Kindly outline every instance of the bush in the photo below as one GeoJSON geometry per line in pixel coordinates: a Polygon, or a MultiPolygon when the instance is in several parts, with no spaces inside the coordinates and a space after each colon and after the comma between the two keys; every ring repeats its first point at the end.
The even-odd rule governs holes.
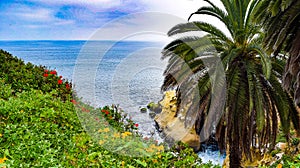
{"type": "Polygon", "coordinates": [[[54,88],[58,92],[56,96],[62,98],[62,100],[67,100],[71,96],[72,92],[72,84],[61,77],[57,76],[57,72],[54,70],[49,70],[45,68],[47,67],[41,66],[37,66],[30,63],[25,64],[23,61],[13,56],[6,51],[0,50],[0,78],[7,84],[11,84],[12,94],[19,93],[23,91],[28,91],[32,89],[40,90],[44,93],[51,92],[54,88]]]}

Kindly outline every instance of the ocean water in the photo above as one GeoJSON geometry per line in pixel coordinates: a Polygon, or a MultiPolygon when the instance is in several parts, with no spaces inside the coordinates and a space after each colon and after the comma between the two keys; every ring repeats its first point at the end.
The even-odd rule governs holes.
{"type": "MultiPolygon", "coordinates": [[[[147,42],[123,41],[119,42],[111,41],[0,41],[0,49],[3,49],[20,58],[26,62],[30,62],[37,65],[43,65],[51,69],[56,69],[59,75],[73,82],[77,94],[86,102],[97,107],[114,104],[118,104],[133,120],[139,124],[139,129],[143,135],[148,137],[152,136],[159,141],[162,141],[154,127],[154,123],[147,113],[141,113],[139,108],[144,107],[151,101],[157,102],[163,97],[160,88],[163,82],[163,72],[168,62],[160,59],[161,55],[161,51],[165,44],[161,43],[147,42]]],[[[206,162],[212,160],[216,164],[221,164],[224,158],[220,156],[218,151],[208,151],[199,153],[199,156],[206,162]]]]}

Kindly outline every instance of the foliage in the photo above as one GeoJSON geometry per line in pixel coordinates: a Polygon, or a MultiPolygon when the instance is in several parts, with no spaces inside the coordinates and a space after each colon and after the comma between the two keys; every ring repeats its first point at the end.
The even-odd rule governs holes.
{"type": "Polygon", "coordinates": [[[283,132],[288,139],[292,121],[296,130],[300,130],[299,117],[291,98],[281,87],[281,76],[285,64],[284,59],[269,56],[262,45],[263,33],[260,25],[254,22],[254,11],[258,1],[256,0],[221,0],[225,10],[218,7],[209,0],[205,0],[209,5],[200,8],[189,17],[191,18],[194,14],[205,15],[209,15],[218,18],[225,26],[230,34],[228,35],[215,26],[205,22],[197,21],[176,25],[168,33],[170,36],[183,34],[189,32],[202,31],[207,34],[203,36],[185,36],[174,41],[167,45],[163,51],[163,58],[169,58],[169,62],[164,74],[165,78],[162,90],[175,89],[178,98],[177,105],[177,113],[186,112],[185,118],[185,122],[187,126],[195,125],[196,129],[201,136],[208,137],[204,135],[211,133],[213,129],[210,118],[217,114],[222,117],[216,129],[216,136],[220,146],[223,150],[229,143],[230,161],[232,167],[239,167],[242,155],[251,160],[252,156],[251,147],[259,148],[259,151],[265,152],[274,147],[279,123],[277,118],[279,117],[283,132]],[[224,79],[221,75],[225,71],[224,79]],[[225,88],[228,90],[225,96],[225,88]],[[226,104],[224,110],[222,104],[226,104]],[[219,114],[220,111],[224,111],[224,113],[219,114]],[[217,61],[221,59],[221,63],[217,61]],[[215,98],[216,102],[212,102],[215,98]]]}
{"type": "Polygon", "coordinates": [[[273,164],[269,166],[260,166],[260,168],[287,168],[285,167],[290,168],[296,168],[300,167],[300,154],[294,156],[288,155],[283,155],[283,157],[279,160],[278,160],[273,164]]]}
{"type": "Polygon", "coordinates": [[[300,85],[299,81],[300,73],[299,75],[300,69],[298,64],[300,60],[300,50],[299,46],[300,40],[300,31],[299,27],[300,19],[300,0],[287,0],[283,1],[279,0],[263,0],[258,3],[257,9],[255,13],[255,17],[265,30],[266,34],[264,39],[264,43],[268,50],[275,55],[279,55],[285,52],[288,59],[283,76],[283,87],[293,95],[295,104],[300,105],[300,85]]]}
{"type": "Polygon", "coordinates": [[[49,70],[42,66],[37,66],[30,63],[25,64],[23,60],[18,59],[18,58],[13,56],[6,51],[0,50],[0,77],[6,84],[10,84],[12,89],[12,94],[19,93],[23,91],[28,91],[32,89],[37,89],[42,91],[45,93],[50,92],[54,89],[56,89],[58,94],[54,95],[63,99],[64,100],[69,99],[72,93],[72,87],[71,83],[67,81],[60,76],[58,76],[56,70],[49,70]]]}

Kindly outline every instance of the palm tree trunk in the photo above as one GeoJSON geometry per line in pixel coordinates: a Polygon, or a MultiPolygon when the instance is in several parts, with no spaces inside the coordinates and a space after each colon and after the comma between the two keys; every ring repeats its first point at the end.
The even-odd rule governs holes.
{"type": "Polygon", "coordinates": [[[240,168],[241,166],[241,155],[242,155],[239,143],[239,138],[238,134],[234,134],[237,135],[233,138],[229,138],[229,148],[230,154],[229,156],[230,168],[240,168]]]}

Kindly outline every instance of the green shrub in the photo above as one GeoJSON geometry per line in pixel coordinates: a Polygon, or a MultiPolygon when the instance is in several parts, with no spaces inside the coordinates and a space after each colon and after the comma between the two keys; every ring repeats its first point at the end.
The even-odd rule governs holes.
{"type": "Polygon", "coordinates": [[[10,84],[12,89],[12,94],[19,93],[23,91],[28,91],[32,89],[42,90],[45,93],[50,92],[54,89],[56,89],[58,93],[56,96],[60,97],[64,100],[67,100],[71,96],[72,92],[72,84],[64,79],[58,76],[56,70],[48,70],[43,66],[37,66],[30,63],[25,64],[24,61],[13,56],[6,51],[0,50],[0,77],[6,84],[10,84]]]}

